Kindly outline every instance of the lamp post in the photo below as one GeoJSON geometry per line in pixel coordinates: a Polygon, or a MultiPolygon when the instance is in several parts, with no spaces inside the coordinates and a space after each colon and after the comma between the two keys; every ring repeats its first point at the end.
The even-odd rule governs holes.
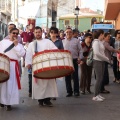
{"type": "Polygon", "coordinates": [[[78,31],[78,20],[79,10],[80,10],[78,6],[76,6],[76,8],[74,10],[74,15],[76,15],[75,27],[78,31]]]}

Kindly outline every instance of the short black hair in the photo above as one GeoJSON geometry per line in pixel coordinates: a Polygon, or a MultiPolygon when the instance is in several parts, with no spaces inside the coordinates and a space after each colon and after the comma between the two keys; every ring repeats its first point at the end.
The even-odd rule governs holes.
{"type": "Polygon", "coordinates": [[[36,26],[34,30],[34,31],[40,29],[42,33],[42,28],[38,26],[36,26]]]}
{"type": "Polygon", "coordinates": [[[54,32],[58,34],[58,28],[54,27],[51,27],[49,31],[50,33],[53,29],[54,32]]]}
{"type": "Polygon", "coordinates": [[[16,25],[12,23],[7,26],[13,25],[15,29],[16,27],[16,25]]]}
{"type": "Polygon", "coordinates": [[[12,28],[10,31],[11,34],[13,32],[11,31],[17,30],[19,34],[19,29],[15,28],[12,28]]]}
{"type": "Polygon", "coordinates": [[[119,32],[120,34],[120,30],[116,30],[115,33],[115,38],[119,32]]]}
{"type": "Polygon", "coordinates": [[[73,35],[74,33],[78,33],[80,32],[76,29],[73,29],[73,35]]]}
{"type": "Polygon", "coordinates": [[[104,32],[104,37],[108,37],[106,36],[110,35],[110,32],[106,32],[105,34],[104,32]]]}

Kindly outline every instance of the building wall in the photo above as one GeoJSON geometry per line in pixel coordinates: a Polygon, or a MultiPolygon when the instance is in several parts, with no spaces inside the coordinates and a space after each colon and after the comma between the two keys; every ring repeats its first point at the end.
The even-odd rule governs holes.
{"type": "Polygon", "coordinates": [[[120,11],[118,15],[118,16],[115,22],[116,22],[115,27],[116,29],[120,29],[120,11]]]}
{"type": "MultiPolygon", "coordinates": [[[[91,21],[92,17],[87,17],[83,18],[79,18],[79,23],[78,28],[80,32],[83,32],[85,30],[91,29],[91,21]]],[[[59,27],[57,28],[65,30],[66,28],[65,24],[65,20],[69,20],[69,25],[70,27],[71,25],[74,30],[75,26],[74,22],[75,18],[68,18],[64,19],[59,19],[59,27]]],[[[100,17],[96,17],[98,23],[99,22],[103,19],[100,17]]]]}

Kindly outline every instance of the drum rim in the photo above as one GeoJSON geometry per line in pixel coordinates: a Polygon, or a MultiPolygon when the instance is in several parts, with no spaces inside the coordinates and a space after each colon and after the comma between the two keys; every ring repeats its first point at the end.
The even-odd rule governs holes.
{"type": "Polygon", "coordinates": [[[74,68],[71,66],[55,66],[53,67],[49,67],[43,68],[36,70],[33,72],[34,74],[33,76],[36,78],[43,79],[52,79],[62,77],[69,75],[74,72],[74,68]],[[71,70],[71,71],[63,76],[64,75],[60,75],[56,77],[48,77],[50,78],[44,77],[36,77],[38,76],[34,75],[40,72],[50,71],[48,70],[52,69],[50,70],[56,70],[57,68],[62,69],[67,69],[71,70]]]}
{"type": "Polygon", "coordinates": [[[71,53],[69,50],[61,50],[57,49],[53,49],[51,50],[45,50],[37,53],[33,55],[33,58],[41,54],[53,52],[64,52],[72,54],[71,53]]]}
{"type": "Polygon", "coordinates": [[[7,55],[0,53],[0,56],[4,57],[8,59],[10,62],[10,59],[7,55]]]}

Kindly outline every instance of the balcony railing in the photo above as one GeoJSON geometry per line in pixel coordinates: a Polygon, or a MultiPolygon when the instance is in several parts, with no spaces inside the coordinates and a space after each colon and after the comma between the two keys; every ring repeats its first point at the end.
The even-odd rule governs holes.
{"type": "Polygon", "coordinates": [[[2,12],[11,14],[11,10],[12,12],[11,7],[11,0],[0,0],[0,11],[2,11],[2,12]]]}

